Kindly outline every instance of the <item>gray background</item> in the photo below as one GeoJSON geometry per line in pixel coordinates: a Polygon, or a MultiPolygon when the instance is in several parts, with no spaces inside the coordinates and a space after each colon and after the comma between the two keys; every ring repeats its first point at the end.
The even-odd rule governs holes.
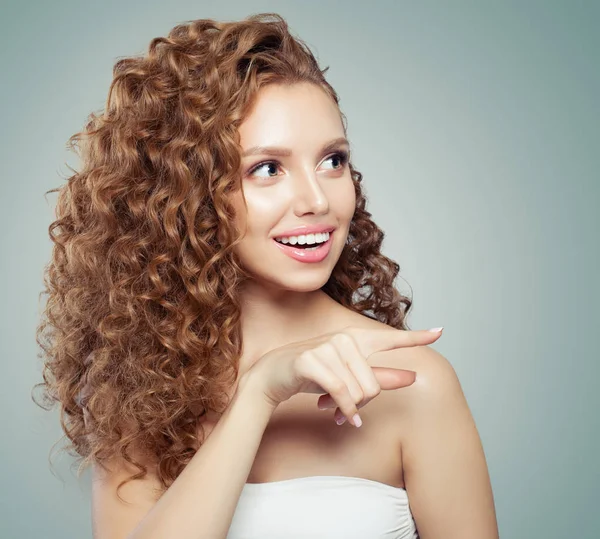
{"type": "Polygon", "coordinates": [[[88,113],[103,107],[116,58],[145,52],[149,41],[184,20],[199,18],[235,20],[260,11],[278,11],[329,70],[328,78],[340,94],[342,111],[348,116],[354,163],[363,174],[371,213],[387,233],[383,251],[401,264],[400,289],[413,295],[414,307],[408,323],[415,329],[445,325],[444,335],[434,346],[454,364],[482,437],[492,481],[501,537],[515,539],[600,538],[599,497],[598,352],[599,172],[599,1],[413,2],[205,2],[197,1],[3,2],[1,15],[2,125],[0,202],[1,280],[5,294],[0,315],[0,350],[3,363],[0,526],[1,538],[91,538],[89,473],[77,481],[68,456],[54,457],[56,476],[47,461],[51,446],[61,438],[57,410],[47,413],[31,403],[30,388],[41,379],[34,334],[41,306],[38,302],[43,269],[52,248],[47,232],[56,195],[42,196],[46,190],[63,184],[78,159],[65,148],[67,137],[81,129],[88,113]]]}

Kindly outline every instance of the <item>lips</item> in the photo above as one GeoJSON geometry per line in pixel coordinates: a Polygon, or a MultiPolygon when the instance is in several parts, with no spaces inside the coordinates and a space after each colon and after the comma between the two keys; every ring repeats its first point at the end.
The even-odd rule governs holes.
{"type": "Polygon", "coordinates": [[[328,240],[318,245],[317,249],[307,250],[307,248],[300,248],[287,244],[283,244],[273,239],[273,241],[282,252],[298,262],[314,263],[323,261],[328,255],[330,251],[333,237],[333,232],[330,232],[328,240]]]}

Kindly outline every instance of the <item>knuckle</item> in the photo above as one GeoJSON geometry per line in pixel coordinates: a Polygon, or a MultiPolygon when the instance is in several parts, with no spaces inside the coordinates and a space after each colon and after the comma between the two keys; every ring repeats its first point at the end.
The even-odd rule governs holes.
{"type": "Polygon", "coordinates": [[[376,386],[370,388],[367,392],[368,398],[372,398],[371,399],[377,396],[382,392],[381,388],[378,383],[376,386]]]}
{"type": "Polygon", "coordinates": [[[312,350],[305,350],[300,353],[297,360],[303,363],[308,363],[314,361],[316,358],[312,350]]]}
{"type": "Polygon", "coordinates": [[[310,367],[314,362],[316,358],[310,351],[304,351],[298,355],[294,363],[294,367],[297,372],[305,376],[310,369],[310,367]]]}
{"type": "Polygon", "coordinates": [[[347,388],[346,384],[341,380],[339,379],[334,379],[336,380],[332,381],[330,391],[339,396],[345,396],[347,388]]]}
{"type": "Polygon", "coordinates": [[[360,400],[357,405],[359,408],[366,405],[368,403],[376,397],[381,393],[381,388],[379,387],[378,389],[374,387],[374,388],[367,390],[364,395],[360,400]]]}
{"type": "Polygon", "coordinates": [[[348,333],[342,332],[341,332],[334,334],[331,338],[331,342],[332,342],[337,345],[343,346],[347,346],[348,345],[353,344],[353,340],[352,336],[348,333]]]}
{"type": "Polygon", "coordinates": [[[324,342],[319,346],[319,350],[323,351],[326,356],[326,357],[330,357],[332,355],[336,356],[337,354],[337,350],[335,345],[329,340],[324,342]]]}

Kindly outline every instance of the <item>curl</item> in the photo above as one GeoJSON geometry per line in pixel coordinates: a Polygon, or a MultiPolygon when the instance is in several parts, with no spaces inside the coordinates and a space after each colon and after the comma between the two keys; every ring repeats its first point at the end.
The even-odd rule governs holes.
{"type": "MultiPolygon", "coordinates": [[[[105,109],[89,116],[84,129],[69,138],[69,147],[81,155],[82,166],[57,190],[56,219],[48,228],[54,250],[43,275],[47,302],[35,337],[43,353],[43,395],[47,407],[59,403],[63,430],[80,461],[80,470],[94,462],[106,469],[117,455],[140,470],[119,485],[144,476],[151,465],[166,491],[205,440],[204,431],[198,429],[198,418],[210,409],[222,414],[227,404],[226,393],[236,379],[241,352],[240,307],[237,290],[249,277],[232,252],[240,237],[232,225],[234,210],[228,199],[240,187],[240,147],[237,129],[250,110],[260,88],[268,84],[312,83],[323,89],[338,106],[339,99],[306,44],[291,35],[285,20],[275,13],[261,13],[237,22],[219,22],[209,19],[189,21],[173,28],[167,36],[153,39],[145,56],[120,59],[115,65],[105,109]]],[[[384,234],[371,219],[361,185],[362,175],[351,166],[357,201],[346,247],[323,290],[338,302],[396,328],[405,328],[405,316],[412,303],[392,285],[400,267],[379,252],[384,234]]]]}

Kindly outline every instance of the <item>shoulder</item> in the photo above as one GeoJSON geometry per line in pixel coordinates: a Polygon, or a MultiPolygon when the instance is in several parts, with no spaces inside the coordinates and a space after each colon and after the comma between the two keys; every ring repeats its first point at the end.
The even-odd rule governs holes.
{"type": "Polygon", "coordinates": [[[448,412],[453,409],[457,412],[465,412],[466,400],[457,374],[451,362],[443,355],[429,345],[421,345],[380,352],[370,357],[369,364],[374,366],[414,371],[416,375],[415,382],[409,386],[389,391],[390,397],[388,401],[394,408],[397,423],[405,439],[411,436],[411,432],[423,424],[424,415],[433,414],[444,409],[448,412]]]}
{"type": "MultiPolygon", "coordinates": [[[[448,359],[431,346],[427,345],[400,348],[376,353],[369,357],[368,361],[371,366],[376,366],[411,370],[417,373],[415,382],[410,386],[392,391],[400,416],[406,416],[410,413],[417,413],[421,407],[445,405],[452,401],[460,400],[464,398],[461,385],[454,367],[448,359]]],[[[383,328],[390,327],[383,323],[355,312],[349,321],[353,325],[366,328],[383,328]]]]}
{"type": "Polygon", "coordinates": [[[498,539],[493,495],[484,451],[477,428],[456,372],[449,360],[430,346],[416,346],[384,352],[372,360],[373,365],[412,370],[417,373],[415,381],[412,385],[389,392],[393,397],[389,398],[400,434],[400,448],[404,482],[411,501],[411,508],[419,529],[429,537],[443,536],[450,529],[454,531],[452,537],[479,537],[498,539]],[[451,492],[452,503],[448,503],[451,492]]]}
{"type": "MultiPolygon", "coordinates": [[[[435,410],[445,409],[448,413],[452,408],[458,413],[465,412],[466,401],[456,372],[450,361],[430,345],[419,346],[409,346],[375,353],[368,358],[368,362],[371,366],[410,370],[416,372],[416,381],[409,386],[385,392],[386,406],[393,406],[399,428],[404,434],[403,438],[410,437],[410,430],[416,428],[423,423],[423,414],[435,414],[435,410]]],[[[367,328],[385,328],[390,326],[366,316],[355,313],[350,323],[356,326],[367,328]]]]}
{"type": "MultiPolygon", "coordinates": [[[[392,391],[400,416],[406,416],[410,413],[418,413],[420,408],[438,405],[444,405],[464,399],[461,385],[454,367],[448,359],[431,346],[427,345],[400,348],[376,353],[369,357],[368,361],[371,366],[376,366],[411,370],[417,373],[415,382],[410,386],[392,391]]],[[[385,328],[390,327],[383,323],[358,313],[352,313],[348,319],[349,324],[365,328],[385,328]]]]}
{"type": "MultiPolygon", "coordinates": [[[[397,399],[400,404],[408,405],[409,401],[436,398],[442,397],[441,391],[453,393],[462,392],[456,371],[448,359],[432,347],[427,345],[398,348],[393,350],[379,352],[369,357],[369,365],[411,370],[417,372],[417,378],[414,384],[397,392],[401,396],[397,399]]],[[[386,324],[354,312],[355,316],[350,320],[352,325],[367,328],[390,328],[386,324]]]]}
{"type": "Polygon", "coordinates": [[[432,347],[428,345],[422,345],[397,349],[380,353],[373,364],[378,365],[384,361],[386,367],[411,370],[417,373],[415,381],[412,385],[395,392],[398,396],[395,400],[398,405],[405,413],[414,412],[425,406],[446,405],[455,399],[463,397],[462,388],[455,369],[448,359],[432,347]]]}

